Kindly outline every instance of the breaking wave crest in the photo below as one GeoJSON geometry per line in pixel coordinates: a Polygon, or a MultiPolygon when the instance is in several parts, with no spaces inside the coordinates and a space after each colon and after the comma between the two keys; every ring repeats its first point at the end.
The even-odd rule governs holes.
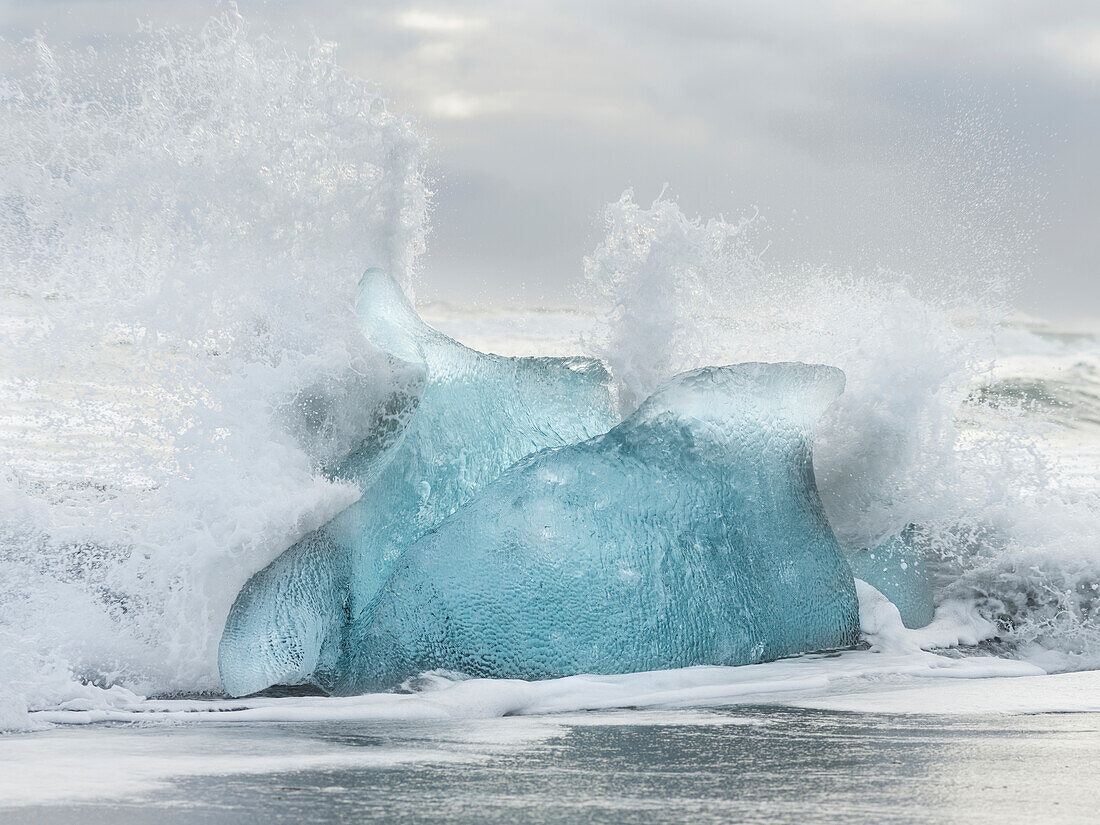
{"type": "Polygon", "coordinates": [[[704,364],[753,360],[827,363],[845,370],[847,389],[817,430],[814,460],[817,481],[833,527],[850,547],[870,546],[913,523],[920,529],[935,572],[939,600],[973,599],[998,626],[997,649],[1027,654],[1055,669],[1100,665],[1100,546],[1093,526],[1100,518],[1100,428],[1095,426],[1096,370],[1100,348],[1093,336],[1065,337],[1036,334],[1012,322],[1004,290],[990,287],[1016,269],[997,257],[969,280],[928,277],[938,288],[919,290],[912,278],[879,270],[870,277],[818,268],[785,269],[769,265],[760,253],[764,232],[758,217],[735,221],[691,219],[664,197],[643,209],[628,192],[605,211],[606,239],[585,262],[589,285],[610,323],[591,342],[619,376],[624,406],[632,407],[667,376],[704,364]]]}
{"type": "Polygon", "coordinates": [[[199,33],[146,29],[105,53],[50,48],[42,39],[4,47],[16,71],[0,92],[0,281],[3,297],[2,421],[5,474],[0,480],[0,621],[4,686],[18,704],[47,705],[91,685],[125,684],[141,691],[217,689],[216,647],[224,616],[243,582],[303,533],[332,516],[359,493],[321,473],[327,456],[343,452],[337,441],[360,429],[387,384],[386,366],[361,338],[350,310],[356,278],[368,266],[382,266],[408,285],[424,245],[428,204],[421,139],[409,118],[392,113],[376,89],[339,68],[331,48],[320,43],[301,56],[250,30],[234,12],[212,19],[199,33]]]}

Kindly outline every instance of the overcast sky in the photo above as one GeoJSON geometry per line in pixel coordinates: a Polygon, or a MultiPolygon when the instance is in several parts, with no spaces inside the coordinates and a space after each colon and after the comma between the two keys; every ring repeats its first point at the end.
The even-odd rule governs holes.
{"type": "MultiPolygon", "coordinates": [[[[397,108],[415,114],[431,139],[436,208],[421,295],[461,300],[568,301],[582,275],[582,259],[600,238],[599,209],[631,185],[646,204],[666,185],[688,214],[737,216],[759,208],[767,220],[768,257],[778,266],[823,265],[866,270],[882,264],[916,272],[965,264],[976,234],[1016,247],[1019,229],[1034,228],[1032,274],[1018,302],[1028,312],[1058,317],[1100,315],[1100,3],[961,0],[823,0],[819,2],[487,0],[415,3],[240,1],[240,10],[255,27],[301,46],[315,36],[337,42],[344,66],[379,83],[397,108]]],[[[135,29],[137,20],[196,25],[212,12],[214,3],[102,0],[73,3],[0,0],[0,32],[12,38],[45,28],[51,39],[80,40],[135,29]]]]}

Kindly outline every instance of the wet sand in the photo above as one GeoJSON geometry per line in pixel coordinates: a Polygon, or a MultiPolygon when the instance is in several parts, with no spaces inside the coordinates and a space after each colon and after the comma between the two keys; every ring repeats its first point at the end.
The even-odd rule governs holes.
{"type": "Polygon", "coordinates": [[[905,716],[763,706],[722,709],[612,712],[462,721],[181,725],[94,725],[7,737],[0,741],[0,764],[22,772],[16,805],[0,800],[0,820],[6,823],[203,824],[381,822],[394,823],[798,823],[855,822],[902,823],[1094,823],[1100,809],[1100,714],[905,716]]]}

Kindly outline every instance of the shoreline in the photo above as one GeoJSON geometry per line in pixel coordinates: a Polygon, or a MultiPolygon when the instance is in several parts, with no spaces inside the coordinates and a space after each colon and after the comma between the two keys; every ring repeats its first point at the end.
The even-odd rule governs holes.
{"type": "Polygon", "coordinates": [[[897,715],[750,704],[706,709],[610,711],[485,719],[281,723],[143,724],[72,726],[0,739],[0,807],[5,822],[24,825],[69,821],[108,825],[231,823],[332,823],[352,820],[418,823],[755,822],[810,823],[850,818],[895,823],[1014,820],[1068,823],[1089,823],[1099,800],[1091,768],[1100,749],[1100,714],[897,715]]]}

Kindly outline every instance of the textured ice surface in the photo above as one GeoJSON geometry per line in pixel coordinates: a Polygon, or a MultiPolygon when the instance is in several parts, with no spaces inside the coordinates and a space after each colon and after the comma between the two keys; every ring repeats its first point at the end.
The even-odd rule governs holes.
{"type": "Polygon", "coordinates": [[[360,282],[357,305],[363,332],[375,346],[407,368],[401,374],[413,376],[395,393],[387,415],[379,416],[335,472],[359,482],[363,497],[320,530],[311,533],[250,580],[238,596],[227,621],[219,651],[219,667],[225,690],[237,696],[276,684],[327,683],[347,616],[358,614],[374,597],[400,552],[468,500],[475,491],[521,457],[547,447],[577,442],[607,430],[616,421],[609,376],[599,361],[583,358],[510,358],[472,351],[424,324],[390,276],[371,269],[360,282]]]}
{"type": "Polygon", "coordinates": [[[340,691],[390,687],[419,672],[440,668],[478,676],[536,679],[583,673],[611,674],[699,665],[733,665],[765,661],[804,651],[845,646],[858,639],[858,608],[852,575],[823,512],[813,476],[810,428],[843,388],[843,374],[835,368],[789,363],[704,368],[676,376],[650,397],[632,417],[605,434],[582,443],[544,451],[520,461],[407,551],[375,601],[355,617],[338,671],[340,691]]]}
{"type": "Polygon", "coordinates": [[[922,628],[932,621],[934,613],[933,591],[918,530],[913,525],[873,547],[849,553],[848,560],[855,576],[872,585],[892,602],[898,609],[905,627],[922,628]]]}

